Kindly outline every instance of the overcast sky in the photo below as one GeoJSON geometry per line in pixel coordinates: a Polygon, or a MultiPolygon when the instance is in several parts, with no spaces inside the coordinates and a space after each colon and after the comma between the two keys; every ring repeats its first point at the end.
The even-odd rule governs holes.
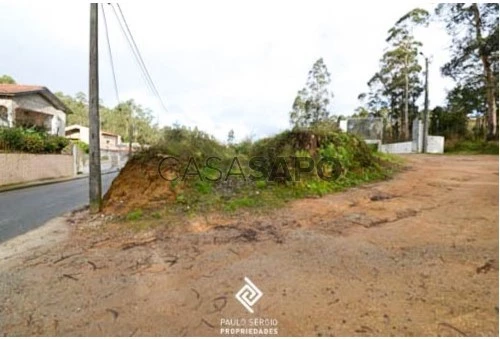
{"type": "MultiPolygon", "coordinates": [[[[417,6],[433,11],[434,4],[427,2],[382,2],[294,1],[214,1],[184,1],[142,2],[121,2],[121,7],[151,75],[169,112],[162,110],[158,101],[148,90],[110,7],[105,6],[121,101],[133,98],[140,104],[153,110],[162,125],[177,123],[198,127],[224,141],[229,130],[234,128],[237,141],[249,135],[260,137],[272,134],[289,127],[288,114],[297,91],[304,86],[309,68],[322,56],[332,76],[331,89],[334,93],[333,114],[350,115],[359,104],[358,94],[367,90],[366,82],[376,72],[386,44],[387,30],[404,14],[417,6]]],[[[88,91],[88,64],[89,4],[83,3],[11,2],[0,2],[0,27],[2,43],[0,50],[0,74],[10,74],[20,84],[44,85],[54,92],[59,91],[69,94],[88,91]]],[[[423,52],[433,57],[430,72],[430,105],[443,104],[446,93],[454,83],[441,77],[439,69],[449,58],[449,38],[441,25],[434,23],[430,27],[416,30],[415,34],[424,44],[423,52]]],[[[100,96],[107,105],[116,105],[103,24],[100,17],[100,96]]]]}

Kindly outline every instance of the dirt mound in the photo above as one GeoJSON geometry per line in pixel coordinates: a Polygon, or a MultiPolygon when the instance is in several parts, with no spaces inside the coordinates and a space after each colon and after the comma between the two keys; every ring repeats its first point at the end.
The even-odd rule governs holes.
{"type": "Polygon", "coordinates": [[[182,184],[174,187],[162,178],[158,173],[158,166],[161,158],[157,157],[152,157],[148,159],[132,158],[120,172],[113,182],[110,188],[104,197],[104,201],[103,212],[113,214],[123,214],[128,212],[137,208],[156,208],[168,202],[174,201],[180,189],[182,189],[182,184]]]}
{"type": "MultiPolygon", "coordinates": [[[[221,145],[197,131],[182,131],[187,135],[174,135],[148,150],[135,155],[127,164],[115,180],[104,198],[104,213],[123,215],[137,209],[153,211],[164,207],[193,212],[197,209],[227,209],[232,210],[242,206],[258,205],[257,200],[262,201],[264,195],[273,197],[273,189],[280,185],[289,191],[291,196],[321,195],[336,190],[336,183],[318,182],[324,176],[345,179],[344,185],[365,180],[371,175],[382,172],[379,159],[374,155],[364,142],[353,135],[333,130],[316,130],[310,129],[286,131],[269,138],[262,139],[250,145],[245,152],[241,152],[237,147],[221,145]],[[296,180],[286,173],[294,173],[296,165],[293,161],[294,157],[308,157],[314,159],[316,167],[296,180]],[[250,161],[253,157],[264,158],[265,169],[255,176],[265,183],[246,179],[255,169],[250,166],[250,161]],[[211,162],[213,167],[209,166],[207,160],[216,156],[219,162],[211,162]],[[234,176],[237,171],[245,178],[229,177],[229,173],[234,176]],[[165,159],[165,153],[177,159],[165,159]],[[284,164],[279,174],[277,164],[284,164]],[[168,177],[180,179],[171,181],[164,180],[168,177]],[[234,165],[237,159],[240,169],[234,165]],[[258,200],[252,195],[259,194],[258,200]],[[299,192],[295,188],[304,190],[299,192]],[[323,163],[323,159],[329,160],[323,163]]],[[[284,194],[278,188],[278,194],[284,194]]]]}

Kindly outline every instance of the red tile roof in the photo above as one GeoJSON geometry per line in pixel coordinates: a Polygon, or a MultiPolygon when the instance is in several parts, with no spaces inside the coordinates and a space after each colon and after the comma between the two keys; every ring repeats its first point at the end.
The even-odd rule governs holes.
{"type": "Polygon", "coordinates": [[[48,100],[53,106],[63,111],[68,114],[72,112],[60,99],[49,90],[45,87],[41,86],[26,85],[12,84],[0,84],[0,96],[12,97],[17,96],[31,94],[38,94],[42,96],[48,100]]]}
{"type": "Polygon", "coordinates": [[[0,94],[19,94],[29,92],[35,92],[44,90],[45,88],[41,86],[24,85],[12,84],[0,84],[0,94]]]}

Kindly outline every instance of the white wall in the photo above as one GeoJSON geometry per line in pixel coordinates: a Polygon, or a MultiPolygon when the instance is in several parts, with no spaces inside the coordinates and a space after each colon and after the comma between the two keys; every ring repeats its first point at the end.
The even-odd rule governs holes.
{"type": "Polygon", "coordinates": [[[444,137],[440,136],[428,136],[427,139],[427,152],[430,153],[440,153],[438,154],[444,153],[444,137]]]}
{"type": "Polygon", "coordinates": [[[384,144],[380,145],[380,152],[397,154],[412,153],[413,151],[413,142],[411,141],[407,141],[409,142],[404,142],[388,144],[384,144]]]}

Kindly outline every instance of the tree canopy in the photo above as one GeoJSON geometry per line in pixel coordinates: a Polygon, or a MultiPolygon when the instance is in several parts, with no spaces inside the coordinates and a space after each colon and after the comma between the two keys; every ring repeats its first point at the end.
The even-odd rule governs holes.
{"type": "Polygon", "coordinates": [[[331,76],[322,58],[320,58],[314,63],[312,68],[309,72],[307,81],[305,87],[299,90],[292,106],[292,110],[290,113],[290,122],[295,127],[308,127],[329,119],[330,115],[330,105],[333,98],[333,94],[329,88],[331,81],[331,76]]]}

